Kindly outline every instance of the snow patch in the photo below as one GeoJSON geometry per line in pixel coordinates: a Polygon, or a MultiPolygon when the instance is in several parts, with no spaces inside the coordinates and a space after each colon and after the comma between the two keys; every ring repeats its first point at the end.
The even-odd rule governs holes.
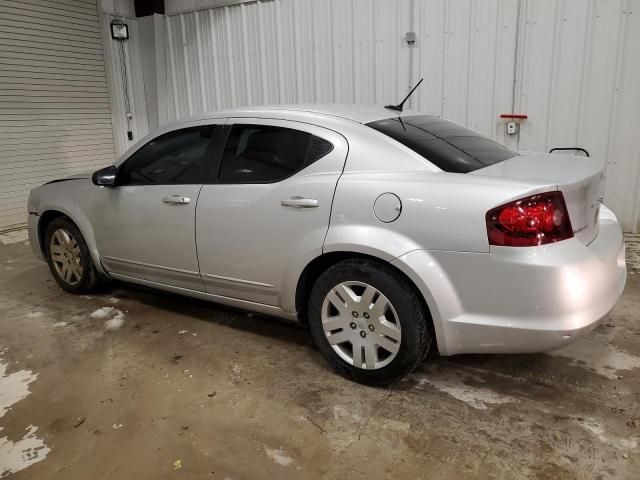
{"type": "Polygon", "coordinates": [[[571,359],[571,364],[577,366],[589,369],[605,377],[612,379],[617,379],[619,370],[631,370],[640,368],[640,358],[621,350],[610,344],[603,346],[599,344],[595,345],[598,340],[594,337],[585,337],[558,350],[552,351],[547,353],[547,355],[565,357],[571,359]]]}
{"type": "Polygon", "coordinates": [[[30,393],[29,388],[29,384],[36,380],[38,375],[29,370],[22,370],[8,374],[6,372],[8,365],[0,360],[0,417],[4,416],[11,406],[24,398],[30,393]]]}
{"type": "Polygon", "coordinates": [[[113,313],[116,309],[113,307],[103,307],[96,310],[90,314],[90,318],[96,319],[103,320],[108,318],[113,315],[113,313]]]}
{"type": "Polygon", "coordinates": [[[121,327],[124,323],[124,319],[125,317],[123,313],[119,311],[119,313],[111,319],[105,322],[105,328],[108,330],[115,330],[121,327]]]}
{"type": "MultiPolygon", "coordinates": [[[[26,429],[27,433],[20,439],[14,442],[6,437],[0,437],[0,457],[2,464],[0,468],[0,478],[22,470],[34,463],[44,460],[50,451],[43,441],[35,435],[38,428],[30,424],[26,429]]],[[[29,370],[21,370],[10,374],[6,373],[8,365],[0,359],[0,419],[9,410],[11,406],[29,395],[29,384],[36,380],[38,375],[29,370]]],[[[0,427],[0,432],[4,428],[0,427]]]]}
{"type": "Polygon", "coordinates": [[[486,410],[489,405],[497,405],[511,403],[517,403],[519,399],[509,396],[499,394],[487,388],[469,385],[464,383],[465,380],[471,380],[477,383],[484,383],[484,379],[468,374],[461,374],[457,372],[439,372],[434,369],[424,375],[416,374],[409,376],[418,382],[417,389],[427,384],[478,410],[486,410]]]}
{"type": "Polygon", "coordinates": [[[44,316],[44,314],[43,313],[39,311],[34,311],[36,312],[31,312],[27,313],[26,317],[32,319],[40,318],[44,316]]]}
{"type": "Polygon", "coordinates": [[[60,321],[53,324],[53,327],[64,327],[68,325],[68,323],[64,321],[60,321]]]}
{"type": "Polygon", "coordinates": [[[21,242],[26,242],[28,239],[28,230],[26,229],[19,230],[8,232],[0,235],[0,243],[4,245],[13,244],[21,242]]]}
{"type": "Polygon", "coordinates": [[[591,419],[576,419],[577,423],[583,428],[598,438],[601,442],[612,446],[621,450],[635,450],[638,446],[638,438],[628,438],[615,437],[605,430],[603,426],[591,419]]]}
{"type": "Polygon", "coordinates": [[[0,456],[2,463],[0,473],[0,477],[4,477],[10,474],[18,472],[37,462],[44,460],[52,449],[46,446],[42,439],[36,436],[37,426],[29,425],[27,432],[20,440],[14,442],[5,437],[0,438],[0,456]]]}
{"type": "Polygon", "coordinates": [[[96,310],[90,314],[90,318],[101,320],[105,320],[105,328],[108,330],[114,330],[120,328],[124,324],[125,314],[120,310],[113,307],[103,307],[96,310]]]}
{"type": "Polygon", "coordinates": [[[270,449],[265,446],[264,448],[265,452],[270,459],[276,464],[284,466],[288,466],[294,462],[294,459],[288,456],[287,452],[281,449],[270,449]]]}

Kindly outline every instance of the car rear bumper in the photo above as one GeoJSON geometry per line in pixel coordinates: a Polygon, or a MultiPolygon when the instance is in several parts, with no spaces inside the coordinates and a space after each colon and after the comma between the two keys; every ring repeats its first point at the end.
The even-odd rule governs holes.
{"type": "Polygon", "coordinates": [[[444,355],[463,353],[521,353],[546,351],[562,347],[578,336],[594,329],[614,306],[624,290],[626,279],[624,244],[621,230],[613,212],[603,207],[599,219],[599,234],[590,244],[585,245],[575,238],[540,247],[493,247],[489,254],[451,252],[413,251],[395,260],[399,267],[409,274],[424,294],[433,316],[439,350],[444,355]]]}

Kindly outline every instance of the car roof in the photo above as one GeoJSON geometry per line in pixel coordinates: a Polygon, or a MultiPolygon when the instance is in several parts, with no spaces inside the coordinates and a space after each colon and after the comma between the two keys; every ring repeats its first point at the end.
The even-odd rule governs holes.
{"type": "Polygon", "coordinates": [[[385,108],[382,104],[373,105],[357,104],[291,104],[289,105],[270,105],[229,109],[204,113],[193,117],[180,119],[177,123],[183,123],[196,120],[204,120],[211,118],[258,115],[259,116],[272,115],[286,117],[294,115],[298,117],[302,114],[307,113],[314,116],[322,116],[335,117],[363,124],[393,117],[413,115],[420,113],[415,111],[407,110],[400,112],[385,108]]]}

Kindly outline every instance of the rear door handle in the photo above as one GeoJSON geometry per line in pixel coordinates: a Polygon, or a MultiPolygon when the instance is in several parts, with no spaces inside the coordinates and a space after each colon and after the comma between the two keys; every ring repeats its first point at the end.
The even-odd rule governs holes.
{"type": "Polygon", "coordinates": [[[173,195],[162,198],[163,202],[169,204],[189,204],[191,200],[189,197],[186,197],[178,195],[173,195]]]}
{"type": "Polygon", "coordinates": [[[317,199],[305,198],[299,196],[295,196],[288,199],[281,200],[281,205],[286,207],[301,208],[314,208],[319,206],[319,202],[317,199]]]}

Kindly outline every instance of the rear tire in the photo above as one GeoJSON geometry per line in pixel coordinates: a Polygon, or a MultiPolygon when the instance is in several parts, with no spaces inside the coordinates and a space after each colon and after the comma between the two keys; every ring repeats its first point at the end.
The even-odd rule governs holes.
{"type": "Polygon", "coordinates": [[[60,217],[53,220],[47,227],[45,234],[45,248],[47,261],[51,272],[58,285],[65,291],[76,294],[85,294],[94,290],[98,283],[98,276],[88,248],[82,234],[74,223],[66,217],[60,217]]]}
{"type": "Polygon", "coordinates": [[[340,262],[326,270],[315,283],[309,300],[309,325],[316,346],[337,373],[359,383],[370,385],[386,385],[404,376],[420,364],[427,354],[433,338],[430,318],[413,286],[397,271],[385,263],[362,259],[351,259],[340,262]]]}

